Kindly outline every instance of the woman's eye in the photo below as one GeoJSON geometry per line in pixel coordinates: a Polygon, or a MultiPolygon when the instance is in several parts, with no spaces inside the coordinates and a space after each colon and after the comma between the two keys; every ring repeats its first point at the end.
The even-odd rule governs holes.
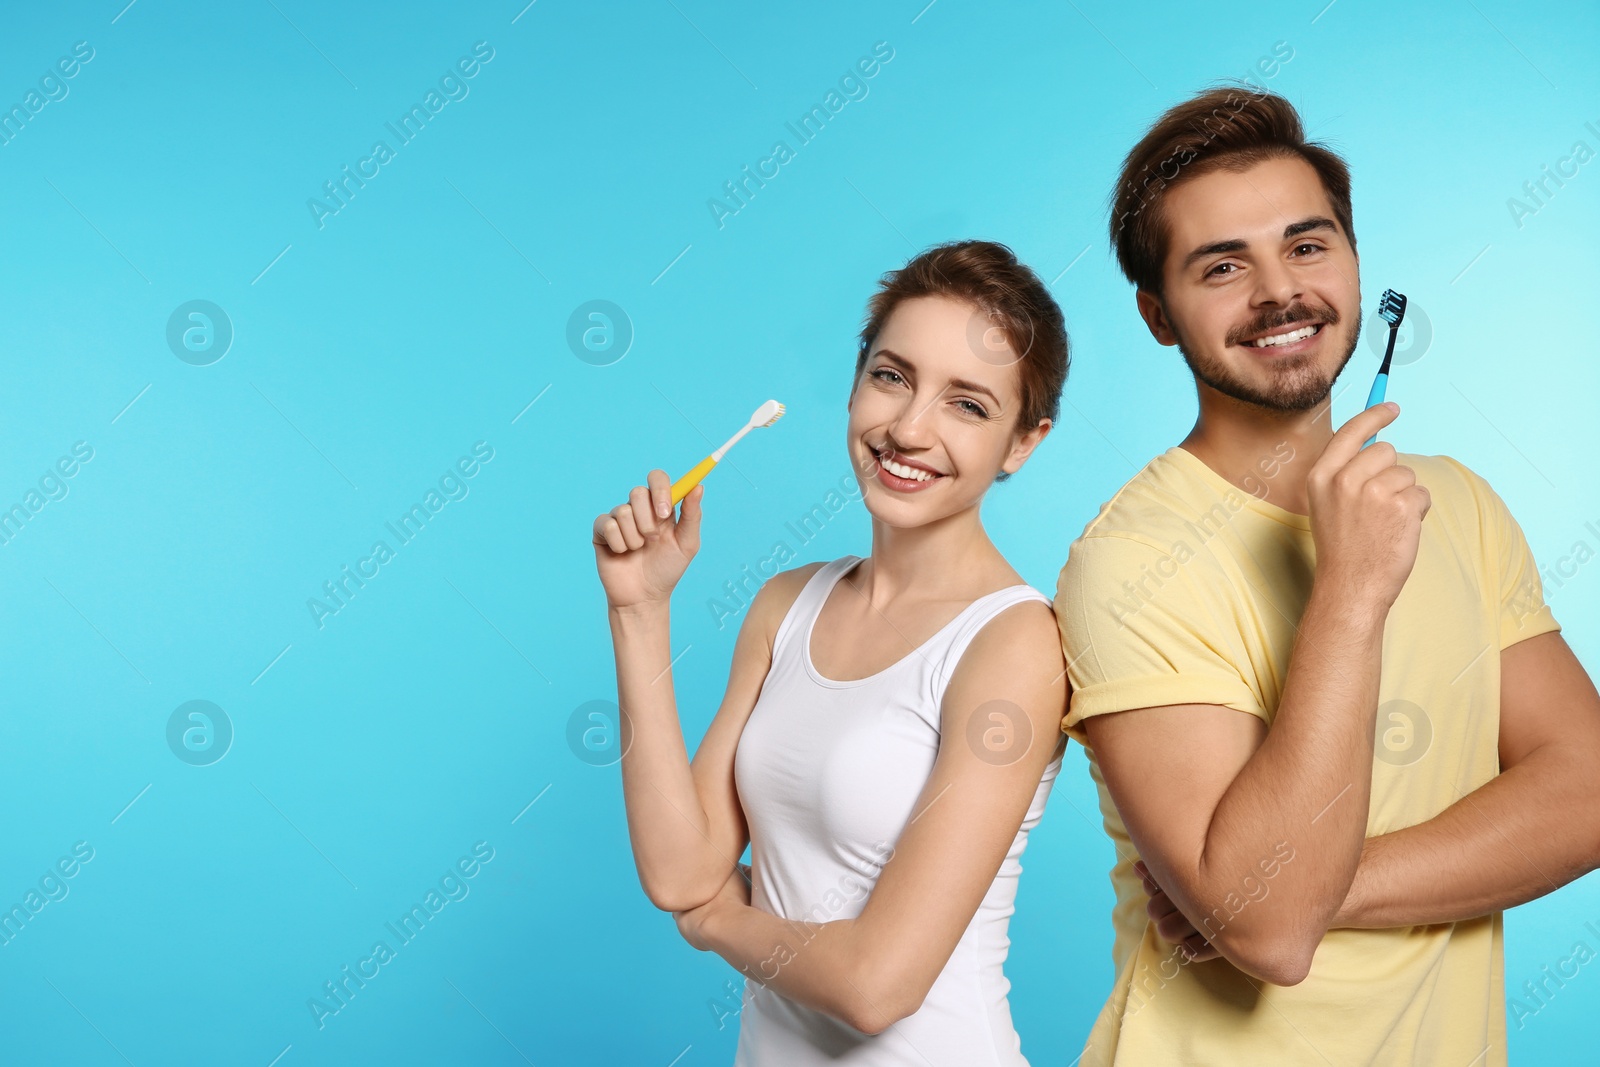
{"type": "MultiPolygon", "coordinates": [[[[892,369],[885,367],[879,367],[869,372],[869,376],[890,385],[905,384],[902,376],[892,369]]],[[[963,398],[956,401],[957,406],[964,412],[982,418],[990,418],[988,411],[975,401],[963,398]]]]}

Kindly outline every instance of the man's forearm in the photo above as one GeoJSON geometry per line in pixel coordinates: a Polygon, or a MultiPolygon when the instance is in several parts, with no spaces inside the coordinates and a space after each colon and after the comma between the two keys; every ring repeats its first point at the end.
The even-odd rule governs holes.
{"type": "Polygon", "coordinates": [[[1454,922],[1478,917],[1536,899],[1596,868],[1600,828],[1587,766],[1577,754],[1549,745],[1532,754],[1426,822],[1367,840],[1350,892],[1330,926],[1349,928],[1384,928],[1454,922]]]}
{"type": "Polygon", "coordinates": [[[1372,744],[1380,673],[1384,612],[1351,603],[1318,584],[1303,614],[1279,708],[1270,731],[1217,804],[1196,875],[1203,898],[1196,926],[1209,936],[1206,909],[1238,890],[1239,882],[1280,842],[1291,844],[1300,860],[1277,875],[1272,884],[1273,899],[1232,921],[1217,943],[1231,957],[1272,961],[1286,956],[1304,966],[1345,896],[1358,867],[1365,835],[1371,779],[1372,744]]]}

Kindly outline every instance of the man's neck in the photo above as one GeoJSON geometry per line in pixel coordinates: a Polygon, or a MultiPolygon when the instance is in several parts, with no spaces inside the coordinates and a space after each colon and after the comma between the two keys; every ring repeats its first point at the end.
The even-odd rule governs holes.
{"type": "Polygon", "coordinates": [[[1279,412],[1242,402],[1200,384],[1200,414],[1194,427],[1180,445],[1242,491],[1299,515],[1310,514],[1305,477],[1332,437],[1331,396],[1307,412],[1279,412]]]}

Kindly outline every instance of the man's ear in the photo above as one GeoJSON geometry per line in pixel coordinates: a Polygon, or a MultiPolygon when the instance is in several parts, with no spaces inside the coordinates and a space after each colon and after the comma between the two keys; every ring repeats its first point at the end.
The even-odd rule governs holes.
{"type": "Polygon", "coordinates": [[[1178,339],[1168,320],[1161,298],[1155,294],[1140,288],[1136,293],[1137,308],[1154,339],[1164,346],[1176,345],[1178,339]]]}

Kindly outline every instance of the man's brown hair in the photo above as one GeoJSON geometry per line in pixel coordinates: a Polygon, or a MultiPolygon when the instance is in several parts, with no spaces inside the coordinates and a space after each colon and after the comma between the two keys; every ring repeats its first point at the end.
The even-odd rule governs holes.
{"type": "Polygon", "coordinates": [[[1215,87],[1166,111],[1132,149],[1124,161],[1112,199],[1109,235],[1123,273],[1138,288],[1160,296],[1168,236],[1162,210],[1165,194],[1177,184],[1217,169],[1241,170],[1272,157],[1302,158],[1316,171],[1333,206],[1335,218],[1354,249],[1349,169],[1344,160],[1324,144],[1306,139],[1301,119],[1292,104],[1281,96],[1242,83],[1215,87]]]}
{"type": "MultiPolygon", "coordinates": [[[[1005,335],[1008,345],[1020,356],[1017,365],[1021,401],[1014,426],[1023,433],[1033,429],[1046,418],[1058,422],[1060,396],[1070,367],[1069,343],[1061,310],[1043,282],[1004,244],[970,239],[942,244],[918,254],[900,269],[886,273],[870,299],[860,338],[855,374],[859,380],[874,341],[895,308],[904,300],[926,296],[943,296],[969,303],[1005,335]]],[[[1001,471],[995,481],[1005,481],[1011,474],[1001,471]]],[[[974,354],[983,359],[974,337],[974,354]]]]}

